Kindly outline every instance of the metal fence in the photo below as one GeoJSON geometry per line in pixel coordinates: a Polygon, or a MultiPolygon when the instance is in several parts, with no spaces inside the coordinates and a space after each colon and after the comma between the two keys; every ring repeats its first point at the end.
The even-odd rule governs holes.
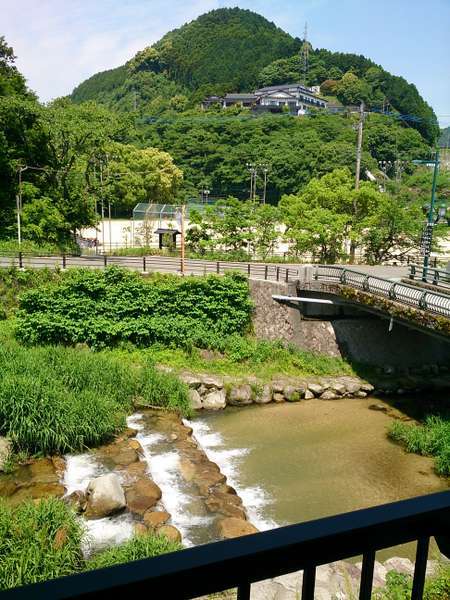
{"type": "Polygon", "coordinates": [[[438,286],[450,287],[450,271],[416,265],[410,265],[410,271],[409,278],[412,280],[418,280],[438,286]]]}
{"type": "Polygon", "coordinates": [[[199,276],[209,274],[222,274],[232,271],[241,272],[250,278],[286,282],[298,280],[304,267],[296,266],[282,266],[277,264],[248,262],[209,261],[198,259],[185,259],[183,264],[180,258],[167,257],[157,255],[137,257],[103,255],[81,256],[64,254],[57,256],[37,256],[25,253],[16,254],[0,254],[0,267],[9,267],[13,266],[21,269],[30,268],[104,268],[114,265],[119,266],[144,273],[157,272],[180,274],[191,275],[199,276]]]}
{"type": "Polygon", "coordinates": [[[450,492],[446,491],[429,495],[280,528],[274,530],[192,548],[182,551],[33,585],[0,593],[0,597],[13,600],[91,599],[108,599],[117,597],[187,600],[237,587],[237,600],[250,600],[252,583],[298,571],[303,571],[301,600],[314,600],[315,592],[316,568],[321,565],[363,554],[359,600],[370,600],[373,586],[374,563],[377,551],[400,544],[417,541],[417,547],[411,600],[422,600],[430,537],[434,536],[442,552],[450,556],[450,492]]]}
{"type": "Polygon", "coordinates": [[[429,311],[443,316],[450,317],[450,295],[441,294],[434,291],[417,287],[400,282],[387,279],[338,266],[316,265],[314,272],[314,279],[317,280],[335,282],[346,285],[420,309],[429,311]]]}

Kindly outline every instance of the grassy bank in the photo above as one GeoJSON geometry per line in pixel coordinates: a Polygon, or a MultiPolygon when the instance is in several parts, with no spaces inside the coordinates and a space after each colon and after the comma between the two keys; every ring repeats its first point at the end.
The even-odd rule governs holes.
{"type": "Polygon", "coordinates": [[[122,545],[99,553],[86,561],[81,553],[81,543],[85,533],[80,521],[65,503],[56,499],[47,499],[37,503],[29,502],[23,503],[12,509],[0,501],[0,590],[31,584],[86,571],[155,556],[181,549],[181,545],[168,541],[165,537],[149,534],[136,537],[122,545]]]}
{"type": "Polygon", "coordinates": [[[294,347],[286,347],[279,342],[259,341],[248,337],[236,336],[230,336],[222,340],[222,352],[206,351],[194,347],[189,350],[167,348],[157,344],[145,349],[114,350],[113,354],[127,360],[138,363],[142,360],[150,360],[156,364],[162,364],[170,367],[177,371],[186,371],[241,377],[250,376],[255,376],[262,380],[270,380],[283,375],[297,377],[355,375],[350,365],[342,359],[300,350],[294,347]]]}
{"type": "Polygon", "coordinates": [[[389,436],[394,440],[402,444],[408,452],[415,453],[427,456],[431,456],[435,458],[435,466],[437,473],[443,476],[450,476],[450,413],[444,413],[437,415],[430,415],[425,418],[422,424],[418,425],[413,425],[398,421],[394,421],[389,431],[389,436]]]}
{"type": "Polygon", "coordinates": [[[61,270],[49,269],[45,268],[41,269],[29,269],[25,271],[21,271],[14,267],[9,268],[4,268],[0,269],[0,319],[5,319],[13,314],[18,307],[20,294],[29,290],[51,283],[59,282],[63,276],[61,270]]]}
{"type": "Polygon", "coordinates": [[[80,451],[103,443],[125,427],[125,418],[133,409],[133,402],[177,410],[184,414],[190,413],[187,389],[175,377],[158,372],[149,361],[143,360],[136,366],[124,362],[109,353],[95,353],[84,348],[77,349],[60,346],[32,347],[22,347],[11,335],[11,323],[7,321],[0,325],[0,433],[12,439],[15,451],[24,451],[31,454],[49,454],[80,451]]]}

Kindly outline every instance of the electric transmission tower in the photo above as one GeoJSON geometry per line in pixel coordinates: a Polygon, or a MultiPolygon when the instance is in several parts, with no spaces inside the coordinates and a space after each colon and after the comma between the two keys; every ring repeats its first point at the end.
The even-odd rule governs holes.
{"type": "Polygon", "coordinates": [[[303,43],[301,48],[300,57],[300,66],[303,83],[306,88],[307,85],[307,81],[309,65],[309,59],[310,45],[308,39],[308,28],[307,23],[305,23],[303,43]]]}

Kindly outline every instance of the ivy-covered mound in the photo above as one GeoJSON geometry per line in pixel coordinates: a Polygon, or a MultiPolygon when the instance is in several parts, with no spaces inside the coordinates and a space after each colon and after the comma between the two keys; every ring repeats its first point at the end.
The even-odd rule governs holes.
{"type": "Polygon", "coordinates": [[[53,283],[26,293],[21,297],[16,334],[21,341],[31,344],[49,344],[62,343],[68,345],[83,343],[97,349],[116,346],[124,342],[130,342],[142,348],[157,342],[174,347],[219,348],[224,337],[236,333],[245,333],[250,325],[252,305],[249,296],[248,283],[242,275],[230,274],[222,277],[214,276],[184,278],[156,275],[147,280],[138,274],[116,267],[112,267],[100,272],[81,269],[69,272],[59,283],[53,283]]]}

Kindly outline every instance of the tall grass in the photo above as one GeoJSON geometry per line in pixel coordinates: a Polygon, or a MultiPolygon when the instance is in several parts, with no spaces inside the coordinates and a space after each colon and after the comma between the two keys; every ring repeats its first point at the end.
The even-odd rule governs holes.
{"type": "Polygon", "coordinates": [[[125,417],[131,412],[134,400],[145,405],[154,405],[177,410],[184,414],[189,414],[189,402],[186,387],[171,375],[158,373],[149,361],[137,368],[123,362],[108,353],[94,353],[85,349],[77,349],[55,346],[27,348],[3,335],[0,350],[0,434],[11,438],[17,451],[47,454],[79,451],[103,443],[125,427],[125,417]]]}
{"type": "Polygon", "coordinates": [[[0,590],[36,583],[81,572],[85,570],[91,570],[176,551],[182,548],[181,544],[172,542],[162,536],[150,534],[135,537],[124,544],[101,552],[86,562],[81,551],[81,543],[86,533],[79,519],[66,503],[58,499],[45,499],[36,503],[29,501],[12,508],[0,500],[0,590]]]}
{"type": "Polygon", "coordinates": [[[389,436],[394,440],[402,444],[408,452],[435,457],[435,466],[437,473],[443,476],[450,476],[450,415],[431,415],[426,417],[424,423],[420,425],[410,425],[396,420],[392,425],[389,431],[389,436]]]}
{"type": "Polygon", "coordinates": [[[80,548],[83,530],[75,515],[62,501],[55,499],[46,499],[36,504],[30,501],[11,508],[0,500],[0,590],[38,582],[75,573],[84,567],[84,563],[80,548]]]}
{"type": "Polygon", "coordinates": [[[148,533],[143,535],[138,535],[122,545],[102,551],[91,558],[87,563],[87,570],[92,570],[152,557],[171,552],[174,552],[182,549],[182,544],[170,541],[163,536],[148,533]]]}

